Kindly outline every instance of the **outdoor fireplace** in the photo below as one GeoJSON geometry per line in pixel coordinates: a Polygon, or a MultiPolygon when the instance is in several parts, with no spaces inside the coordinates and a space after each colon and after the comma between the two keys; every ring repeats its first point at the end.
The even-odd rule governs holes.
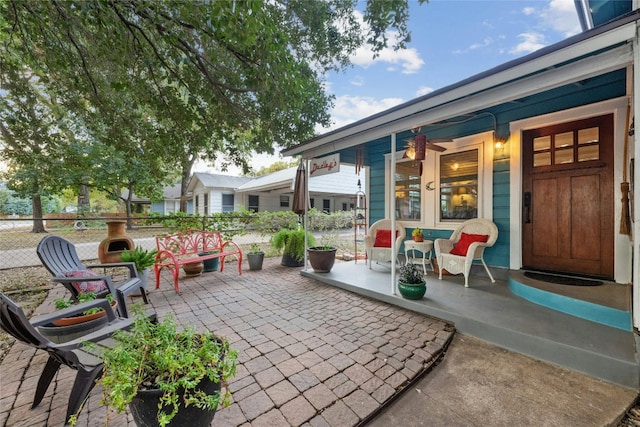
{"type": "Polygon", "coordinates": [[[98,249],[98,256],[101,263],[115,263],[121,261],[120,256],[124,250],[133,250],[135,247],[133,240],[126,235],[125,229],[126,221],[120,220],[106,221],[108,229],[107,230],[107,237],[100,242],[98,249]]]}

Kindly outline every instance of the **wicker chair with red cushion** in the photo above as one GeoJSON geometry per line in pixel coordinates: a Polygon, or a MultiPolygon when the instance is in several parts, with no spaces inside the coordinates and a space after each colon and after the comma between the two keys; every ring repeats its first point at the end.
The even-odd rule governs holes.
{"type": "Polygon", "coordinates": [[[491,281],[496,283],[483,258],[485,248],[493,246],[498,237],[498,230],[496,225],[492,221],[485,219],[471,219],[460,225],[453,233],[449,239],[435,239],[434,246],[439,268],[439,278],[442,279],[442,273],[443,269],[452,274],[458,274],[463,273],[465,278],[465,287],[468,287],[468,277],[474,260],[479,260],[483,265],[491,281]]]}
{"type": "MultiPolygon", "coordinates": [[[[392,244],[391,219],[384,219],[376,222],[369,228],[367,236],[365,236],[364,243],[369,268],[371,269],[373,260],[377,263],[384,262],[391,262],[394,255],[392,252],[392,244]]],[[[396,256],[405,237],[405,228],[396,221],[396,231],[395,242],[396,256]]]]}

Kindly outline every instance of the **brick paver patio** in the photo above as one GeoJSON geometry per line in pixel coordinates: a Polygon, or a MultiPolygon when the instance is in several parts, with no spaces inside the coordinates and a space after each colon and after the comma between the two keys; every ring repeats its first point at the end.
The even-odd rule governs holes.
{"type": "MultiPolygon", "coordinates": [[[[216,412],[214,426],[351,426],[362,422],[437,359],[453,334],[453,327],[445,322],[341,290],[300,276],[300,269],[279,266],[279,258],[267,259],[262,271],[244,271],[240,277],[232,267],[222,272],[206,273],[196,278],[181,279],[181,295],[175,294],[169,274],[163,275],[160,290],[151,289],[150,299],[160,318],[172,312],[180,324],[191,324],[200,330],[209,329],[229,338],[232,347],[240,352],[237,374],[229,383],[233,404],[216,412]]],[[[74,372],[63,367],[54,380],[41,404],[35,409],[30,409],[37,380],[46,360],[46,354],[16,343],[1,365],[0,424],[8,426],[62,426],[74,372]]],[[[118,414],[100,405],[101,388],[95,387],[79,417],[78,426],[100,426],[108,414],[110,426],[135,426],[129,413],[118,414]]],[[[60,286],[48,296],[39,313],[51,311],[52,301],[65,292],[60,286]]]]}

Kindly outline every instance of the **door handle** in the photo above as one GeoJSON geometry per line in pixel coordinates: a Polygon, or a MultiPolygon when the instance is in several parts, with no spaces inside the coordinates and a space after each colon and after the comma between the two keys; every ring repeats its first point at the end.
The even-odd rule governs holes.
{"type": "Polygon", "coordinates": [[[531,201],[531,192],[525,192],[524,194],[523,203],[525,211],[524,213],[525,215],[525,223],[531,223],[530,217],[531,201]]]}

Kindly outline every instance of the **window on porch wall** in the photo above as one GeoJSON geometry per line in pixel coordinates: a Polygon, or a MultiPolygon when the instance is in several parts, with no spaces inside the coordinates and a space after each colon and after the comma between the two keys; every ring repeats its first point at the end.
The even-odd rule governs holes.
{"type": "Polygon", "coordinates": [[[209,199],[208,194],[204,194],[204,214],[205,216],[209,214],[209,199]]]}
{"type": "Polygon", "coordinates": [[[420,221],[422,217],[421,207],[422,203],[420,167],[420,161],[408,160],[401,160],[396,163],[395,205],[396,215],[396,219],[401,220],[409,220],[420,221]]]}
{"type": "Polygon", "coordinates": [[[478,217],[478,175],[479,171],[478,150],[474,149],[450,154],[441,154],[439,158],[440,166],[440,221],[459,221],[478,217]]]}

